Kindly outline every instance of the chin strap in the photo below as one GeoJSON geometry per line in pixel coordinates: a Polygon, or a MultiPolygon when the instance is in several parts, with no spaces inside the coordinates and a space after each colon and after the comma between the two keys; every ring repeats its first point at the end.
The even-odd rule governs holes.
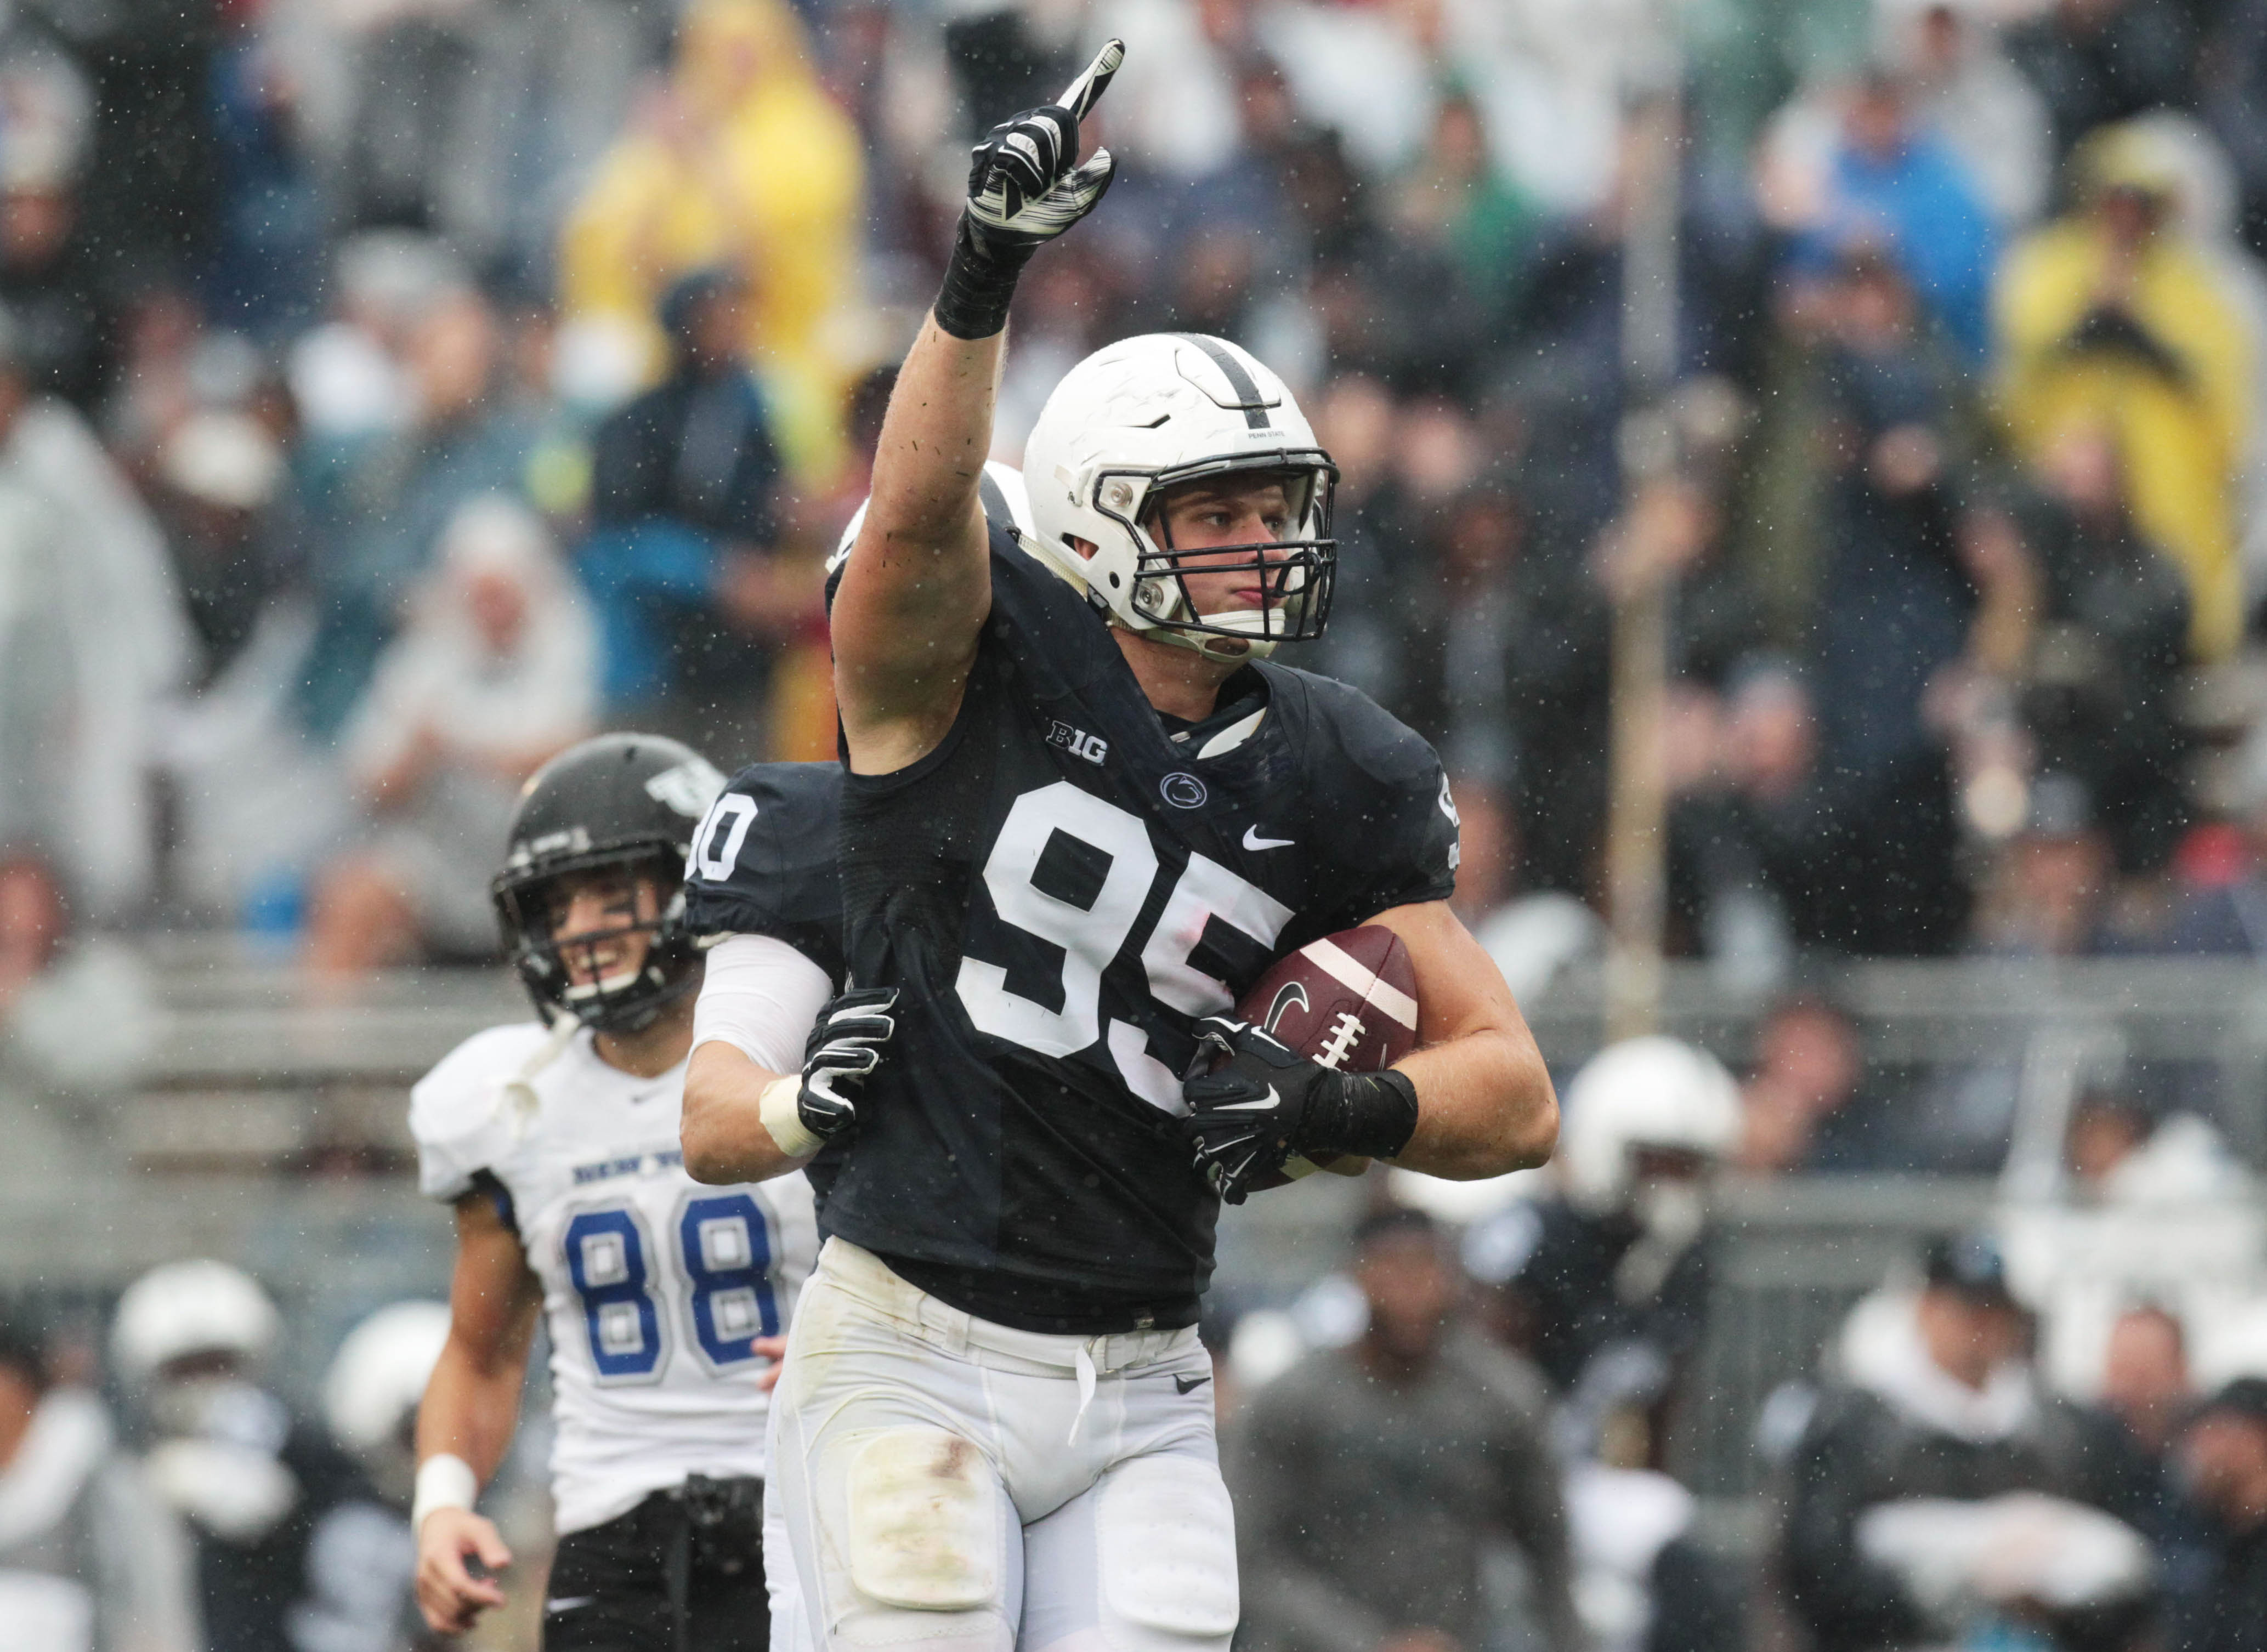
{"type": "Polygon", "coordinates": [[[1240,664],[1272,657],[1280,639],[1192,631],[1165,621],[1158,621],[1147,628],[1134,627],[1114,612],[1104,609],[1105,617],[1113,628],[1186,650],[1218,662],[1240,664]]]}
{"type": "Polygon", "coordinates": [[[572,1013],[561,1012],[553,1022],[547,1037],[503,1088],[503,1097],[514,1140],[521,1139],[539,1112],[539,1099],[532,1082],[543,1070],[563,1054],[583,1025],[572,1013]]]}

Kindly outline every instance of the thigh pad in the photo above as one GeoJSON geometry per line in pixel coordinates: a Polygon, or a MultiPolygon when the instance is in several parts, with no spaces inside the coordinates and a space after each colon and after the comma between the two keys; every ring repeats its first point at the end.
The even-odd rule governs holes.
{"type": "Polygon", "coordinates": [[[1105,1638],[1115,1652],[1192,1652],[1199,1648],[1226,1648],[1239,1619],[1239,1599],[1232,1505],[1216,1467],[1207,1460],[1180,1454],[1132,1458],[1112,1469],[1100,1487],[1096,1525],[1101,1574],[1101,1615],[1105,1638]]]}
{"type": "Polygon", "coordinates": [[[847,1475],[847,1547],[852,1582],[860,1593],[884,1604],[908,1610],[951,1612],[999,1605],[1001,1494],[989,1462],[972,1442],[940,1428],[910,1425],[874,1433],[855,1447],[847,1475]]]}

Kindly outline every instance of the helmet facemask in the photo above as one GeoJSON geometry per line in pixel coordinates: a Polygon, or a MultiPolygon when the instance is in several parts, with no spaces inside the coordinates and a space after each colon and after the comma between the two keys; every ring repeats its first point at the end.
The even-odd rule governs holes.
{"type": "Polygon", "coordinates": [[[681,863],[656,845],[640,844],[510,870],[495,881],[495,898],[515,968],[547,1016],[569,1015],[596,1031],[629,1034],[650,1025],[664,1007],[694,987],[700,979],[698,943],[686,929],[681,863]],[[606,896],[606,923],[562,937],[559,928],[568,915],[575,885],[598,877],[620,885],[606,896]]]}
{"type": "Polygon", "coordinates": [[[1162,472],[1104,469],[1093,479],[1095,509],[1123,531],[1135,547],[1130,609],[1161,637],[1216,658],[1238,660],[1265,656],[1280,642],[1315,640],[1324,633],[1334,590],[1336,545],[1330,530],[1337,470],[1319,449],[1305,449],[1210,459],[1162,472]],[[1229,545],[1182,547],[1173,544],[1165,499],[1178,487],[1232,474],[1280,480],[1286,494],[1292,529],[1283,537],[1229,545]],[[1189,585],[1189,576],[1239,572],[1255,572],[1262,592],[1260,606],[1201,613],[1189,585]]]}

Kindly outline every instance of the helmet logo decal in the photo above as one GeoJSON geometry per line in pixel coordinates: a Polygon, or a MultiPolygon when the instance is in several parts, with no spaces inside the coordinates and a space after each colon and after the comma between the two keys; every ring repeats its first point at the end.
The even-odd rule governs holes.
{"type": "Polygon", "coordinates": [[[1184,770],[1165,775],[1160,783],[1160,794],[1169,804],[1180,809],[1194,809],[1201,806],[1208,800],[1208,789],[1200,778],[1184,770]]]}
{"type": "Polygon", "coordinates": [[[1200,334],[1180,334],[1173,335],[1198,348],[1221,370],[1236,400],[1230,404],[1243,409],[1248,428],[1255,431],[1271,429],[1265,396],[1244,364],[1221,340],[1200,334]]]}
{"type": "Polygon", "coordinates": [[[648,796],[688,819],[701,819],[725,786],[724,777],[705,760],[694,757],[649,777],[643,785],[648,796]]]}

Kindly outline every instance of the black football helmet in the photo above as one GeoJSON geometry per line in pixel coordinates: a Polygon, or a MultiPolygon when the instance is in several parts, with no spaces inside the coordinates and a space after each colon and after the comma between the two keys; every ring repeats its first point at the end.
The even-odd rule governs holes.
{"type": "Polygon", "coordinates": [[[604,736],[578,744],[546,764],[524,786],[511,826],[505,866],[492,882],[492,892],[513,964],[546,1021],[569,1014],[596,1030],[633,1032],[650,1024],[663,1007],[698,983],[701,947],[686,927],[684,879],[695,832],[725,783],[719,771],[690,747],[664,737],[631,733],[604,736]],[[567,875],[608,868],[649,872],[659,888],[659,912],[654,919],[577,938],[576,945],[593,945],[633,930],[646,930],[651,944],[636,973],[576,984],[554,927],[561,908],[554,885],[567,875]]]}

